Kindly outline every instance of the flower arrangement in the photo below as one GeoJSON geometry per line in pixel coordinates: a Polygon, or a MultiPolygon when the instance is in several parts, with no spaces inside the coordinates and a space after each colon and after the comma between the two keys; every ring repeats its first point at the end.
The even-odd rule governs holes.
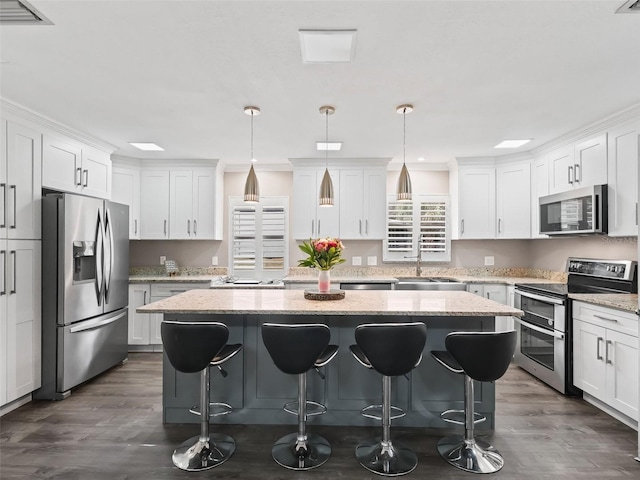
{"type": "Polygon", "coordinates": [[[345,258],[341,258],[341,254],[345,247],[339,239],[327,237],[319,239],[304,241],[299,247],[301,251],[308,255],[308,258],[299,261],[298,266],[305,267],[314,267],[320,270],[330,270],[333,266],[346,262],[345,258]]]}

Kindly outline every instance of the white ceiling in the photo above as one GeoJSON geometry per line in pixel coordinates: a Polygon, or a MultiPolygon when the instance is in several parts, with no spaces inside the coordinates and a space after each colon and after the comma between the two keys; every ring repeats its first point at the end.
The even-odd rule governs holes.
{"type": "Polygon", "coordinates": [[[116,154],[130,157],[185,159],[214,158],[246,168],[250,157],[250,118],[242,112],[245,105],[258,105],[263,113],[254,120],[254,147],[258,170],[270,164],[286,164],[288,158],[323,158],[314,143],[325,138],[325,117],[317,110],[324,104],[334,105],[337,113],[329,118],[329,139],[344,142],[342,152],[328,154],[330,158],[393,157],[395,166],[402,161],[402,117],[394,112],[397,105],[411,102],[416,109],[406,117],[406,157],[409,164],[424,156],[428,162],[446,162],[456,157],[487,156],[530,150],[568,132],[640,103],[640,14],[613,14],[625,0],[389,1],[117,1],[31,0],[31,4],[52,21],[54,25],[0,26],[1,96],[118,147],[116,154]],[[302,64],[298,29],[358,29],[353,63],[302,64]],[[530,144],[517,150],[499,151],[492,147],[504,139],[534,138],[530,144]],[[127,144],[136,141],[163,145],[165,152],[141,152],[127,144]]]}

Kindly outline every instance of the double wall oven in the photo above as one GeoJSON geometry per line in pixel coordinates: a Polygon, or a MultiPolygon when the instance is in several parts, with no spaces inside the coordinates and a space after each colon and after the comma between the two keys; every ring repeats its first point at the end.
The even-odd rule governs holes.
{"type": "Polygon", "coordinates": [[[573,386],[572,331],[572,318],[570,293],[637,293],[637,265],[635,261],[598,260],[570,257],[567,262],[566,270],[568,275],[566,284],[515,284],[515,306],[525,312],[522,318],[516,318],[517,343],[514,362],[518,365],[563,394],[580,395],[581,391],[573,386]]]}

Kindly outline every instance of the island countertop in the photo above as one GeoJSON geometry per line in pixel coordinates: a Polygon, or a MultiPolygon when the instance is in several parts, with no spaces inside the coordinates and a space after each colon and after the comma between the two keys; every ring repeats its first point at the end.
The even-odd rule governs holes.
{"type": "Polygon", "coordinates": [[[288,290],[240,290],[215,289],[211,290],[193,290],[139,307],[136,311],[140,313],[195,314],[243,314],[346,315],[442,316],[455,316],[459,317],[476,316],[486,317],[499,316],[523,316],[522,311],[464,291],[349,291],[343,300],[321,301],[305,299],[302,291],[288,290]]]}

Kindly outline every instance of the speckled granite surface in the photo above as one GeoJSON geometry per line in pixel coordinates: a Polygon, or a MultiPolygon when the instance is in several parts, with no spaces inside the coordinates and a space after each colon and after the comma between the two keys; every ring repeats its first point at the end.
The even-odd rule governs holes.
{"type": "Polygon", "coordinates": [[[569,298],[588,303],[635,313],[638,308],[638,294],[569,294],[569,298]]]}
{"type": "Polygon", "coordinates": [[[206,290],[191,290],[138,308],[136,312],[145,313],[203,314],[210,313],[246,314],[284,314],[311,315],[319,313],[329,315],[383,315],[418,316],[522,316],[522,311],[467,292],[407,291],[348,291],[344,300],[328,301],[306,300],[302,291],[289,290],[229,289],[208,289],[206,290]]]}
{"type": "MultiPolygon", "coordinates": [[[[214,276],[227,275],[228,270],[227,267],[178,267],[178,277],[195,276],[214,276]]],[[[167,277],[166,271],[164,266],[156,266],[152,267],[129,267],[129,276],[141,276],[154,277],[158,276],[163,277],[167,277]]]]}

